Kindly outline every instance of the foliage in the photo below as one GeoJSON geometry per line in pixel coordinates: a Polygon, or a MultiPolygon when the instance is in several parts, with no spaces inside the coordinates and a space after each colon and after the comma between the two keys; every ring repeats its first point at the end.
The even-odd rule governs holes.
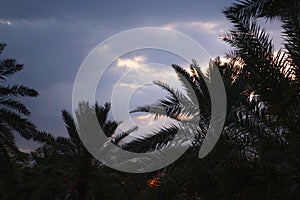
{"type": "MultiPolygon", "coordinates": [[[[31,139],[37,131],[35,127],[28,119],[30,112],[24,104],[19,101],[20,97],[37,97],[38,92],[23,85],[16,84],[12,85],[6,84],[8,78],[13,75],[19,72],[23,69],[23,65],[19,64],[13,59],[1,59],[0,62],[0,133],[0,177],[1,175],[0,184],[0,198],[2,198],[3,193],[1,190],[5,190],[9,191],[16,179],[20,178],[19,171],[22,167],[22,162],[26,158],[26,154],[22,153],[17,147],[15,141],[15,134],[18,134],[26,139],[31,139]]],[[[2,53],[6,45],[1,43],[0,46],[0,53],[2,53]]]]}
{"type": "MultiPolygon", "coordinates": [[[[228,108],[226,121],[221,138],[212,152],[202,160],[198,160],[197,153],[207,129],[210,116],[210,99],[204,80],[205,76],[195,62],[190,65],[191,74],[185,69],[176,65],[172,65],[187,92],[187,96],[177,91],[165,83],[155,82],[171,95],[155,104],[138,108],[134,111],[149,113],[174,119],[180,122],[179,128],[185,131],[187,135],[191,135],[193,148],[188,152],[177,162],[165,169],[166,175],[159,177],[162,185],[154,192],[149,193],[156,197],[161,195],[165,199],[279,199],[298,199],[300,194],[300,188],[299,135],[300,131],[299,120],[300,107],[299,94],[299,53],[298,42],[300,38],[299,31],[299,1],[290,1],[247,0],[239,1],[229,8],[223,11],[234,27],[222,39],[234,48],[226,56],[231,60],[227,63],[221,63],[219,57],[214,61],[214,65],[221,73],[226,89],[228,108]],[[277,19],[282,22],[285,47],[276,54],[269,34],[258,25],[257,19],[262,17],[266,19],[277,19]],[[199,123],[197,127],[189,126],[188,121],[195,118],[199,123]],[[198,102],[181,103],[187,100],[196,99],[191,97],[192,93],[196,94],[198,102]],[[199,105],[199,112],[189,105],[199,105]],[[148,109],[154,106],[159,109],[148,109]]],[[[149,143],[146,137],[144,143],[149,143]]],[[[165,140],[169,140],[166,134],[165,140]]]]}

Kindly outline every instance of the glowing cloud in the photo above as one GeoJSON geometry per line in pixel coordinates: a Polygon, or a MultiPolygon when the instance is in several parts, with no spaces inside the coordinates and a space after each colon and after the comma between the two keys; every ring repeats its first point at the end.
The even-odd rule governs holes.
{"type": "Polygon", "coordinates": [[[12,25],[11,21],[0,19],[0,24],[11,26],[12,25]]]}
{"type": "Polygon", "coordinates": [[[222,30],[218,30],[218,28],[220,25],[219,23],[213,22],[196,21],[192,21],[190,22],[177,22],[169,24],[164,25],[163,27],[167,29],[173,29],[190,28],[196,28],[206,32],[213,33],[219,32],[222,30]]]}
{"type": "Polygon", "coordinates": [[[132,58],[127,58],[125,59],[119,58],[117,62],[117,67],[124,67],[128,69],[137,69],[141,67],[146,59],[144,56],[136,56],[131,59],[132,58]]]}
{"type": "Polygon", "coordinates": [[[118,84],[118,87],[125,87],[133,89],[135,89],[139,87],[139,85],[132,83],[124,83],[122,82],[118,84]]]}

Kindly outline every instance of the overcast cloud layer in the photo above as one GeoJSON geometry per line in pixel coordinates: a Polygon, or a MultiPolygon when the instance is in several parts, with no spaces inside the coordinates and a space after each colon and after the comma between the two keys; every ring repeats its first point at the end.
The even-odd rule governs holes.
{"type": "MultiPolygon", "coordinates": [[[[224,7],[229,7],[232,1],[225,0],[204,0],[178,1],[168,0],[160,1],[156,0],[152,1],[82,1],[78,0],[68,1],[47,1],[29,0],[25,1],[9,0],[0,0],[0,41],[8,45],[0,58],[10,57],[25,65],[23,72],[15,76],[12,81],[21,83],[37,89],[41,95],[37,98],[24,101],[29,107],[32,112],[31,120],[42,130],[48,131],[55,135],[66,135],[60,112],[63,108],[71,111],[71,98],[73,83],[81,62],[96,45],[116,33],[134,28],[149,26],[165,27],[180,31],[195,39],[205,48],[212,57],[225,54],[229,47],[218,38],[221,34],[228,30],[229,25],[221,12],[224,7]]],[[[100,84],[103,100],[98,100],[102,103],[109,98],[109,92],[113,84],[126,70],[126,59],[134,59],[126,56],[120,60],[118,64],[124,67],[115,73],[108,75],[100,84]],[[120,64],[123,60],[123,65],[120,64]]],[[[174,63],[172,56],[160,56],[156,53],[138,52],[131,56],[145,56],[144,60],[138,62],[156,62],[168,65],[174,63]]],[[[23,148],[29,148],[33,146],[18,138],[19,145],[23,148]]],[[[144,103],[148,96],[139,95],[141,100],[133,100],[134,104],[144,103]]],[[[134,83],[123,83],[118,87],[134,87],[134,83]]],[[[146,88],[145,90],[152,91],[153,89],[146,88]]],[[[118,67],[117,60],[114,67],[118,67]]],[[[279,29],[274,27],[274,31],[279,29]]]]}

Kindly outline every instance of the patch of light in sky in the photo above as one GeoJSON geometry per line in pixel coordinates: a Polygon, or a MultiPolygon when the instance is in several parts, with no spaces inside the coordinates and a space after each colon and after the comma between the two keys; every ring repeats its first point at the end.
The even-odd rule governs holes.
{"type": "MultiPolygon", "coordinates": [[[[161,81],[166,82],[173,87],[184,92],[174,70],[171,66],[173,64],[177,64],[185,68],[189,66],[189,63],[178,56],[161,50],[150,50],[141,50],[129,53],[119,58],[113,62],[105,72],[98,85],[96,98],[101,104],[105,102],[111,102],[111,97],[114,90],[119,94],[124,93],[124,97],[129,92],[131,92],[130,104],[126,108],[128,111],[136,107],[154,103],[159,99],[164,98],[167,93],[157,86],[153,85],[151,81],[161,81]]],[[[125,120],[121,117],[116,117],[120,120],[125,120]]]]}
{"type": "Polygon", "coordinates": [[[155,121],[144,113],[129,114],[130,111],[140,106],[150,105],[154,103],[168,95],[166,91],[152,83],[152,82],[157,80],[165,82],[174,88],[185,94],[186,94],[174,70],[171,66],[173,64],[179,65],[187,69],[191,63],[178,56],[165,51],[149,49],[132,52],[118,58],[109,66],[100,80],[97,88],[96,99],[101,105],[105,102],[112,102],[112,111],[110,115],[110,118],[115,120],[125,122],[118,128],[122,127],[127,130],[135,126],[139,126],[140,130],[132,134],[138,135],[142,132],[152,132],[148,129],[150,124],[152,128],[156,127],[158,131],[161,124],[161,120],[155,121]],[[128,121],[130,121],[130,126],[128,125],[128,121]]]}

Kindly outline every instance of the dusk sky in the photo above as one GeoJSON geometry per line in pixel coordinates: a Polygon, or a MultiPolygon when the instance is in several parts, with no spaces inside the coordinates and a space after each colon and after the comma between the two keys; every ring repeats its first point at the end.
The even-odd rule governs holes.
{"type": "MultiPolygon", "coordinates": [[[[109,37],[120,32],[135,28],[146,27],[165,27],[179,31],[191,37],[204,47],[211,57],[222,56],[229,50],[229,46],[220,40],[220,36],[230,29],[230,25],[222,13],[222,9],[232,4],[232,0],[209,0],[174,1],[170,0],[158,1],[154,0],[150,1],[81,1],[77,0],[69,1],[46,1],[30,0],[26,1],[8,0],[0,0],[0,42],[8,44],[0,58],[14,58],[20,63],[24,64],[24,70],[12,78],[11,82],[17,82],[36,89],[40,94],[36,99],[24,99],[24,103],[28,106],[32,113],[30,119],[37,125],[40,130],[44,130],[56,135],[66,136],[66,131],[61,116],[61,109],[71,110],[73,85],[77,71],[84,59],[95,46],[109,37]]],[[[110,93],[114,84],[130,67],[152,62],[159,63],[169,66],[173,64],[186,64],[179,59],[164,52],[154,51],[140,51],[131,53],[116,61],[111,68],[112,72],[108,72],[106,77],[100,81],[98,99],[101,104],[109,100],[110,93]]],[[[136,94],[132,102],[132,107],[152,102],[157,98],[162,98],[164,94],[150,87],[144,89],[144,94],[136,94]]],[[[169,68],[160,69],[156,68],[150,72],[154,75],[153,80],[160,79],[159,75],[168,74],[168,80],[176,82],[176,78],[169,68]]],[[[273,25],[267,28],[274,36],[275,43],[280,43],[279,26],[273,25]]],[[[17,142],[21,148],[28,148],[33,145],[19,138],[17,142]]],[[[134,83],[124,83],[119,87],[135,87],[134,83]]]]}

